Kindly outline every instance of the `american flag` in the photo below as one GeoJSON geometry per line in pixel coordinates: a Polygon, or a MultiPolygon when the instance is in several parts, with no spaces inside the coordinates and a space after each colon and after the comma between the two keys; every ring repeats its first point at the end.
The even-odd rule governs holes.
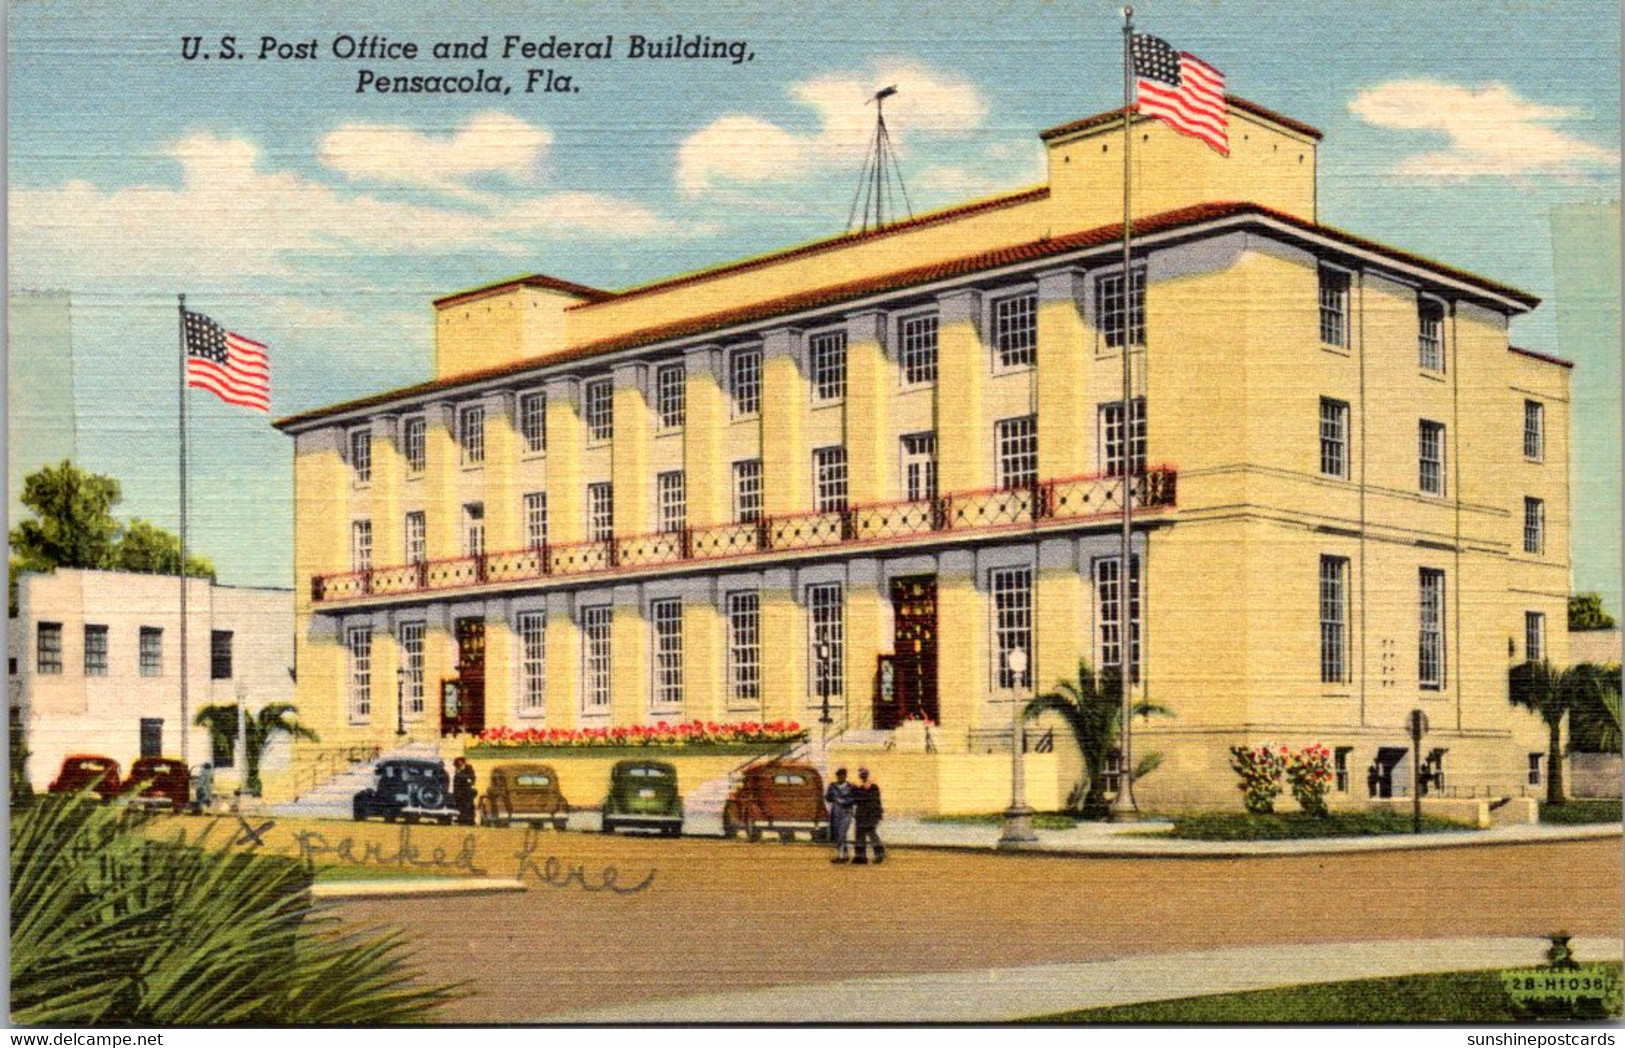
{"type": "Polygon", "coordinates": [[[237,334],[226,331],[208,316],[188,310],[184,312],[187,385],[212,392],[227,403],[264,412],[269,412],[270,372],[267,346],[237,334]]]}
{"type": "Polygon", "coordinates": [[[1199,138],[1224,155],[1228,155],[1228,124],[1224,74],[1190,54],[1177,51],[1165,41],[1154,36],[1135,34],[1132,41],[1132,60],[1137,82],[1138,111],[1167,123],[1179,132],[1199,138]]]}

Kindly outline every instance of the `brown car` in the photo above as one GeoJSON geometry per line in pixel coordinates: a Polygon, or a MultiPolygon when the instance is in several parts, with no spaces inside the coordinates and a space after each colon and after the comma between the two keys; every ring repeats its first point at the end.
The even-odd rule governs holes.
{"type": "Polygon", "coordinates": [[[746,768],[731,793],[723,811],[723,834],[731,838],[742,832],[751,841],[760,840],[764,832],[777,832],[783,841],[791,840],[797,831],[806,831],[814,841],[828,836],[828,815],[824,800],[824,786],[819,772],[807,764],[773,762],[746,768]]]}
{"type": "Polygon", "coordinates": [[[185,811],[190,802],[190,777],[188,767],[179,760],[167,758],[141,758],[136,761],[121,791],[132,805],[157,809],[168,808],[175,812],[185,811]]]}
{"type": "Polygon", "coordinates": [[[48,792],[55,794],[74,794],[94,783],[93,792],[104,801],[111,800],[121,792],[120,766],[118,762],[106,757],[91,755],[73,755],[65,758],[58,776],[49,785],[48,792]]]}
{"type": "Polygon", "coordinates": [[[570,807],[560,788],[557,775],[551,765],[528,763],[499,765],[490,772],[486,790],[478,801],[480,822],[484,825],[505,826],[518,821],[538,828],[545,823],[557,830],[565,829],[570,807]]]}

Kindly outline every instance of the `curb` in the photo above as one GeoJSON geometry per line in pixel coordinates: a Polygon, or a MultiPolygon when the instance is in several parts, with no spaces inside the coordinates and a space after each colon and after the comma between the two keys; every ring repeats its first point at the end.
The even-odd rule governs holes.
{"type": "Polygon", "coordinates": [[[325,900],[346,899],[483,894],[527,891],[522,881],[490,878],[455,878],[421,877],[413,878],[347,881],[337,881],[313,884],[311,888],[312,898],[325,900]]]}

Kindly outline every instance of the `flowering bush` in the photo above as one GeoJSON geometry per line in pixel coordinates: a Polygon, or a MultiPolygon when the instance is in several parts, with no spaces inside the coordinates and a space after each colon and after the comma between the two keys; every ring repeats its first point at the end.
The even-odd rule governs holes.
{"type": "Polygon", "coordinates": [[[1251,748],[1236,746],[1230,748],[1232,769],[1242,778],[1237,787],[1243,792],[1244,804],[1249,813],[1264,814],[1273,812],[1275,799],[1282,791],[1281,781],[1290,751],[1285,747],[1273,747],[1266,744],[1251,748]]]}
{"type": "Polygon", "coordinates": [[[577,729],[512,728],[502,727],[487,729],[477,736],[473,746],[500,748],[538,747],[582,749],[620,747],[683,748],[738,745],[771,745],[793,743],[805,737],[807,731],[794,721],[720,723],[695,721],[672,724],[663,721],[653,725],[635,725],[577,729]]]}
{"type": "Polygon", "coordinates": [[[1312,744],[1290,757],[1286,765],[1285,774],[1295,799],[1306,814],[1323,817],[1329,813],[1325,798],[1333,781],[1332,755],[1330,749],[1318,744],[1312,744]]]}

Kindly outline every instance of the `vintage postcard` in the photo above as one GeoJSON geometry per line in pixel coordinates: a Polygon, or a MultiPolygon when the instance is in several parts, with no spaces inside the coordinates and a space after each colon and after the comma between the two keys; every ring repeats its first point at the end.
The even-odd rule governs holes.
{"type": "Polygon", "coordinates": [[[978,3],[214,3],[11,0],[7,44],[10,1021],[39,1028],[425,1024],[1594,1023],[1621,1015],[1620,7],[1609,1],[978,3]]]}

